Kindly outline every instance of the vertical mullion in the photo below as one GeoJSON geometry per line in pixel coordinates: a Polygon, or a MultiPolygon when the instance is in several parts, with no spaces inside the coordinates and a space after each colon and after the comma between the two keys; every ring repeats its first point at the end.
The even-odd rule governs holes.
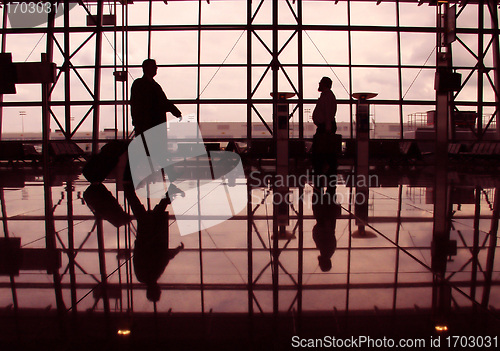
{"type": "MultiPolygon", "coordinates": [[[[352,206],[354,198],[353,195],[353,186],[354,182],[351,182],[349,189],[349,199],[348,210],[349,214],[348,223],[348,241],[347,256],[346,291],[346,299],[345,310],[347,316],[349,312],[350,282],[351,267],[352,247],[352,232],[353,210],[352,206]]],[[[352,177],[354,173],[351,173],[352,177]]]]}
{"type": "Polygon", "coordinates": [[[197,44],[197,91],[196,95],[197,97],[196,101],[197,121],[198,125],[200,122],[200,105],[201,83],[201,35],[202,7],[202,0],[198,0],[199,2],[198,26],[197,35],[198,33],[197,44]]]}
{"type": "MultiPolygon", "coordinates": [[[[114,134],[114,138],[118,140],[118,103],[117,105],[118,99],[118,82],[115,76],[114,83],[114,130],[115,128],[114,134]]],[[[116,6],[116,0],[113,3],[113,9],[115,17],[115,21],[113,31],[113,43],[114,47],[113,54],[113,69],[115,73],[118,70],[117,63],[116,57],[117,55],[117,36],[116,13],[117,15],[116,6]]],[[[125,130],[124,127],[123,125],[123,130],[125,130]]],[[[122,85],[124,84],[122,81],[122,85]]]]}
{"type": "MultiPolygon", "coordinates": [[[[127,5],[122,3],[121,8],[121,13],[122,17],[121,24],[121,42],[122,48],[121,46],[122,56],[122,70],[127,71],[127,79],[128,77],[128,65],[126,65],[127,59],[125,53],[126,40],[125,35],[125,14],[127,5]]],[[[126,119],[126,114],[127,108],[124,103],[122,106],[122,124],[123,132],[122,134],[124,139],[128,137],[128,122],[126,119]]],[[[127,94],[128,90],[128,84],[124,83],[122,86],[122,98],[124,101],[127,94]]]]}
{"type": "Polygon", "coordinates": [[[399,110],[400,132],[400,139],[404,139],[404,130],[403,101],[402,88],[403,90],[402,84],[401,51],[401,42],[400,19],[400,4],[399,0],[396,0],[395,4],[396,8],[396,15],[397,37],[397,44],[398,66],[398,76],[399,110]]]}
{"type": "Polygon", "coordinates": [[[396,248],[395,268],[394,279],[393,302],[393,313],[396,313],[397,302],[398,280],[399,271],[400,257],[399,243],[401,226],[402,226],[401,211],[402,213],[402,195],[403,185],[399,183],[398,202],[397,228],[395,240],[396,248]]]}
{"type": "MultiPolygon", "coordinates": [[[[199,126],[200,120],[200,103],[201,81],[201,38],[202,8],[202,0],[199,0],[198,27],[197,66],[197,102],[196,106],[197,112],[197,122],[199,126]]],[[[201,229],[201,221],[199,218],[198,222],[199,228],[198,234],[199,244],[199,253],[200,275],[200,299],[202,318],[203,323],[205,323],[204,285],[203,252],[202,253],[203,247],[201,229]]],[[[198,199],[197,204],[198,216],[201,216],[200,195],[200,180],[198,180],[197,189],[197,193],[198,199]]]]}
{"type": "Polygon", "coordinates": [[[348,31],[348,55],[349,77],[349,95],[350,127],[350,138],[353,139],[354,137],[353,108],[352,89],[352,49],[351,26],[351,5],[350,7],[351,0],[347,0],[347,9],[348,31]]]}
{"type": "Polygon", "coordinates": [[[272,110],[273,112],[273,133],[274,139],[276,139],[277,133],[277,123],[274,123],[274,119],[277,115],[278,94],[279,90],[278,83],[278,71],[279,67],[278,60],[278,54],[279,50],[278,45],[278,0],[273,0],[272,17],[272,68],[272,90],[273,96],[272,100],[273,106],[272,110]]]}
{"type": "Polygon", "coordinates": [[[151,36],[152,32],[151,28],[152,24],[152,6],[153,8],[152,0],[149,0],[149,12],[148,16],[149,20],[148,25],[148,59],[152,58],[151,57],[151,36]]]}
{"type": "Polygon", "coordinates": [[[304,112],[303,93],[304,89],[303,76],[303,32],[302,5],[302,0],[297,0],[297,17],[298,21],[297,26],[298,56],[298,93],[299,91],[298,101],[299,109],[298,107],[299,115],[299,139],[303,141],[304,135],[304,112]]]}

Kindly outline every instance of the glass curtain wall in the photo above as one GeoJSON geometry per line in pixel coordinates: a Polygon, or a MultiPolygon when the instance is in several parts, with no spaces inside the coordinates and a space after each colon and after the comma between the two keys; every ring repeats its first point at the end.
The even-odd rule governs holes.
{"type": "MultiPolygon", "coordinates": [[[[404,138],[404,128],[426,122],[426,112],[435,109],[436,24],[437,8],[424,1],[266,1],[135,1],[129,4],[120,1],[75,3],[66,0],[66,9],[60,4],[53,24],[48,20],[37,26],[10,23],[9,6],[3,6],[2,52],[11,53],[15,63],[40,61],[45,52],[57,66],[57,79],[50,91],[51,138],[126,137],[132,129],[128,104],[130,85],[142,75],[140,65],[146,57],[156,58],[159,68],[156,79],[185,115],[202,122],[241,122],[230,126],[233,131],[216,134],[222,138],[270,137],[272,130],[272,107],[273,73],[276,68],[277,90],[296,93],[291,102],[293,137],[309,137],[314,129],[311,123],[313,107],[318,96],[317,84],[322,75],[331,77],[339,105],[337,120],[342,123],[339,131],[346,137],[353,137],[355,119],[353,93],[364,91],[379,93],[372,101],[371,118],[372,138],[404,138]]],[[[456,14],[456,40],[452,44],[453,69],[462,74],[462,88],[454,94],[455,110],[476,112],[479,116],[476,129],[496,128],[498,61],[498,6],[492,1],[446,3],[456,14]]],[[[1,121],[3,139],[10,133],[32,139],[41,139],[42,92],[39,84],[18,84],[16,95],[3,95],[1,121]]]]}

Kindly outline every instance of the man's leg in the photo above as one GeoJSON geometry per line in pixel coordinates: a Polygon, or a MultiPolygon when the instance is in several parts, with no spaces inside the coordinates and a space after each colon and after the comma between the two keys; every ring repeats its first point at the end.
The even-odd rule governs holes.
{"type": "Polygon", "coordinates": [[[338,163],[336,154],[329,154],[327,157],[328,169],[327,173],[328,177],[327,192],[329,194],[333,197],[335,195],[336,191],[337,179],[337,175],[338,163]]]}

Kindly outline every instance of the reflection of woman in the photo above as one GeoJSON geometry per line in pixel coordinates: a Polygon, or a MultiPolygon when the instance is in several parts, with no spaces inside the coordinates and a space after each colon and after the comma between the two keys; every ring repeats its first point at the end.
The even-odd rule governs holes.
{"type": "Polygon", "coordinates": [[[335,235],[336,223],[337,218],[340,214],[340,205],[333,202],[331,197],[325,194],[316,201],[312,206],[314,216],[317,222],[313,228],[312,233],[316,246],[320,254],[318,257],[319,266],[323,272],[330,271],[332,266],[331,258],[336,250],[337,243],[335,235]]]}
{"type": "Polygon", "coordinates": [[[135,242],[133,261],[135,273],[138,281],[147,284],[147,296],[148,300],[155,302],[159,300],[161,295],[161,290],[157,282],[168,264],[184,247],[183,243],[174,249],[169,249],[168,224],[168,213],[164,212],[171,200],[168,195],[157,204],[153,210],[147,211],[140,201],[136,194],[132,184],[124,184],[124,191],[137,221],[137,236],[135,242]]]}

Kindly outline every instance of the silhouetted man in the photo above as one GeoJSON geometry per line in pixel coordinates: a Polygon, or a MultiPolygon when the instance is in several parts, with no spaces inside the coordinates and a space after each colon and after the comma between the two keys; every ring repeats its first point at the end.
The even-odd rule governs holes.
{"type": "Polygon", "coordinates": [[[331,89],[332,85],[331,79],[327,77],[323,77],[319,83],[318,91],[321,93],[313,113],[313,122],[317,127],[316,132],[313,138],[312,155],[312,163],[315,176],[315,187],[320,188],[323,186],[320,176],[329,176],[326,184],[329,188],[328,190],[331,194],[335,192],[335,177],[337,170],[337,160],[336,155],[333,151],[328,151],[324,144],[326,142],[334,143],[334,138],[337,128],[335,117],[337,109],[337,103],[336,98],[331,89]],[[329,168],[324,172],[325,165],[329,168]]]}
{"type": "MultiPolygon", "coordinates": [[[[175,116],[182,120],[182,113],[173,103],[168,100],[160,85],[153,79],[157,73],[157,67],[155,59],[147,59],[142,62],[143,77],[136,79],[132,85],[130,102],[131,106],[132,122],[135,128],[136,135],[142,134],[149,129],[166,122],[166,113],[170,112],[175,116]]],[[[123,180],[130,181],[132,178],[130,171],[130,163],[128,162],[123,180]]],[[[180,175],[174,175],[172,167],[165,169],[171,181],[180,175]]],[[[144,136],[141,136],[144,144],[147,155],[150,156],[144,136]]]]}
{"type": "Polygon", "coordinates": [[[131,90],[131,96],[130,100],[131,106],[132,121],[135,128],[136,135],[141,134],[147,130],[162,123],[166,122],[166,113],[170,112],[178,118],[182,118],[182,113],[173,103],[168,100],[160,85],[153,79],[157,73],[157,68],[156,61],[152,59],[147,59],[142,62],[143,77],[136,79],[132,85],[131,90]]]}
{"type": "Polygon", "coordinates": [[[326,132],[335,134],[337,129],[335,117],[337,110],[337,103],[336,98],[334,94],[331,89],[332,85],[331,79],[327,77],[323,77],[319,83],[318,91],[321,93],[315,108],[313,112],[313,121],[317,128],[316,133],[324,133],[326,132]]]}

